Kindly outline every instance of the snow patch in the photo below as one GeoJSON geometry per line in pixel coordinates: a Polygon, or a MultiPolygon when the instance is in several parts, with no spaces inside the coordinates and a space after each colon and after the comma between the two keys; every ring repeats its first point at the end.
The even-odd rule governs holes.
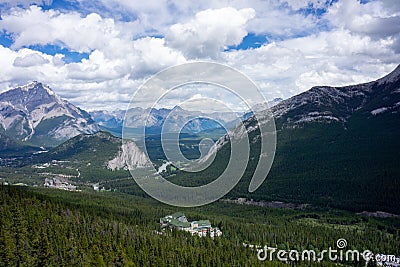
{"type": "Polygon", "coordinates": [[[317,116],[313,117],[305,117],[293,122],[297,124],[305,122],[322,121],[320,120],[329,121],[335,121],[340,122],[340,119],[336,117],[332,116],[317,116]]]}
{"type": "Polygon", "coordinates": [[[382,107],[377,109],[376,109],[372,111],[371,110],[371,114],[375,116],[376,115],[380,114],[388,110],[388,108],[386,107],[382,107]]]}

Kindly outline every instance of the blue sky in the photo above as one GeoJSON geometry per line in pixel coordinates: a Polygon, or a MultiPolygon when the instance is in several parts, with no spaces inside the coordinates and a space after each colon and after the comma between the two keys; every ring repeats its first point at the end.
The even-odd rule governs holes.
{"type": "Polygon", "coordinates": [[[400,63],[400,2],[396,0],[373,0],[369,1],[345,0],[326,1],[322,0],[208,0],[195,2],[187,0],[150,0],[146,1],[128,0],[101,0],[97,1],[83,0],[18,0],[0,2],[0,57],[4,66],[0,72],[0,92],[33,80],[40,80],[50,85],[59,95],[88,110],[120,108],[129,102],[131,94],[150,76],[167,67],[197,60],[218,62],[238,69],[254,81],[268,100],[277,97],[287,98],[304,91],[315,85],[343,85],[369,81],[387,73],[400,63]]]}

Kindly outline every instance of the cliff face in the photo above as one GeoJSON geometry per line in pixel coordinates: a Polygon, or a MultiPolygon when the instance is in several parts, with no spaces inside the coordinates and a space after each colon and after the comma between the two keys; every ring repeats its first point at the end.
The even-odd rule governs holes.
{"type": "Polygon", "coordinates": [[[107,168],[111,170],[116,170],[125,169],[125,170],[152,166],[151,162],[149,161],[147,157],[137,146],[133,141],[128,141],[123,143],[116,157],[113,159],[107,162],[107,168]]]}

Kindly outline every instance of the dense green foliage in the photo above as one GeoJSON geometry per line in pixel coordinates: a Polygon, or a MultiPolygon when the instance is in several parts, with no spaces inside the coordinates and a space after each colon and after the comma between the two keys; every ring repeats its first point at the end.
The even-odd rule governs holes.
{"type": "MultiPolygon", "coordinates": [[[[160,204],[152,200],[127,195],[111,193],[77,193],[54,190],[0,186],[0,223],[1,227],[0,242],[0,266],[287,266],[277,261],[258,262],[255,252],[242,246],[243,242],[273,246],[284,249],[312,249],[321,250],[330,246],[334,247],[337,239],[345,238],[352,249],[369,249],[375,252],[400,255],[400,225],[397,219],[374,219],[337,211],[321,211],[316,209],[302,210],[280,210],[248,206],[245,210],[241,205],[229,204],[220,202],[198,208],[181,210],[191,219],[210,219],[213,224],[219,226],[224,233],[223,237],[214,239],[195,237],[180,231],[167,232],[163,235],[159,234],[158,218],[175,211],[172,207],[160,204]]],[[[300,266],[319,265],[306,262],[298,262],[300,266]]],[[[323,266],[335,266],[330,262],[324,262],[323,266]]],[[[349,263],[352,267],[358,264],[349,263]]]]}

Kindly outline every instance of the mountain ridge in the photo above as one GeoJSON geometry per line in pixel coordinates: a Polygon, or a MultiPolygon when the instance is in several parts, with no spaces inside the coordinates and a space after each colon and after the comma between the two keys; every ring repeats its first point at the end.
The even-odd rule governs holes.
{"type": "Polygon", "coordinates": [[[234,112],[215,112],[189,111],[177,106],[171,109],[165,108],[156,109],[132,108],[126,111],[122,110],[110,111],[104,111],[100,110],[90,112],[95,121],[103,128],[101,129],[122,135],[122,129],[125,125],[125,132],[133,132],[137,135],[142,135],[145,127],[148,134],[160,134],[163,127],[163,131],[174,132],[181,130],[185,133],[191,133],[195,134],[215,130],[220,130],[224,128],[229,128],[234,126],[240,116],[234,112]],[[144,117],[146,113],[150,116],[144,117]]]}
{"type": "MultiPolygon", "coordinates": [[[[400,81],[400,65],[389,74],[375,81],[359,84],[339,87],[323,86],[316,86],[307,91],[283,101],[271,108],[272,113],[276,119],[287,127],[293,126],[309,121],[324,121],[326,122],[333,121],[345,123],[349,117],[366,106],[370,102],[377,98],[382,98],[383,95],[388,95],[400,93],[389,86],[400,81]],[[286,121],[279,120],[286,115],[286,121]],[[307,116],[304,116],[304,111],[308,112],[307,116]],[[301,112],[295,112],[301,108],[301,112]],[[378,86],[382,91],[377,90],[378,86]]],[[[398,102],[388,101],[384,99],[383,104],[387,103],[396,110],[400,107],[398,102]]],[[[372,111],[381,107],[375,105],[375,109],[369,110],[372,111]]]]}

